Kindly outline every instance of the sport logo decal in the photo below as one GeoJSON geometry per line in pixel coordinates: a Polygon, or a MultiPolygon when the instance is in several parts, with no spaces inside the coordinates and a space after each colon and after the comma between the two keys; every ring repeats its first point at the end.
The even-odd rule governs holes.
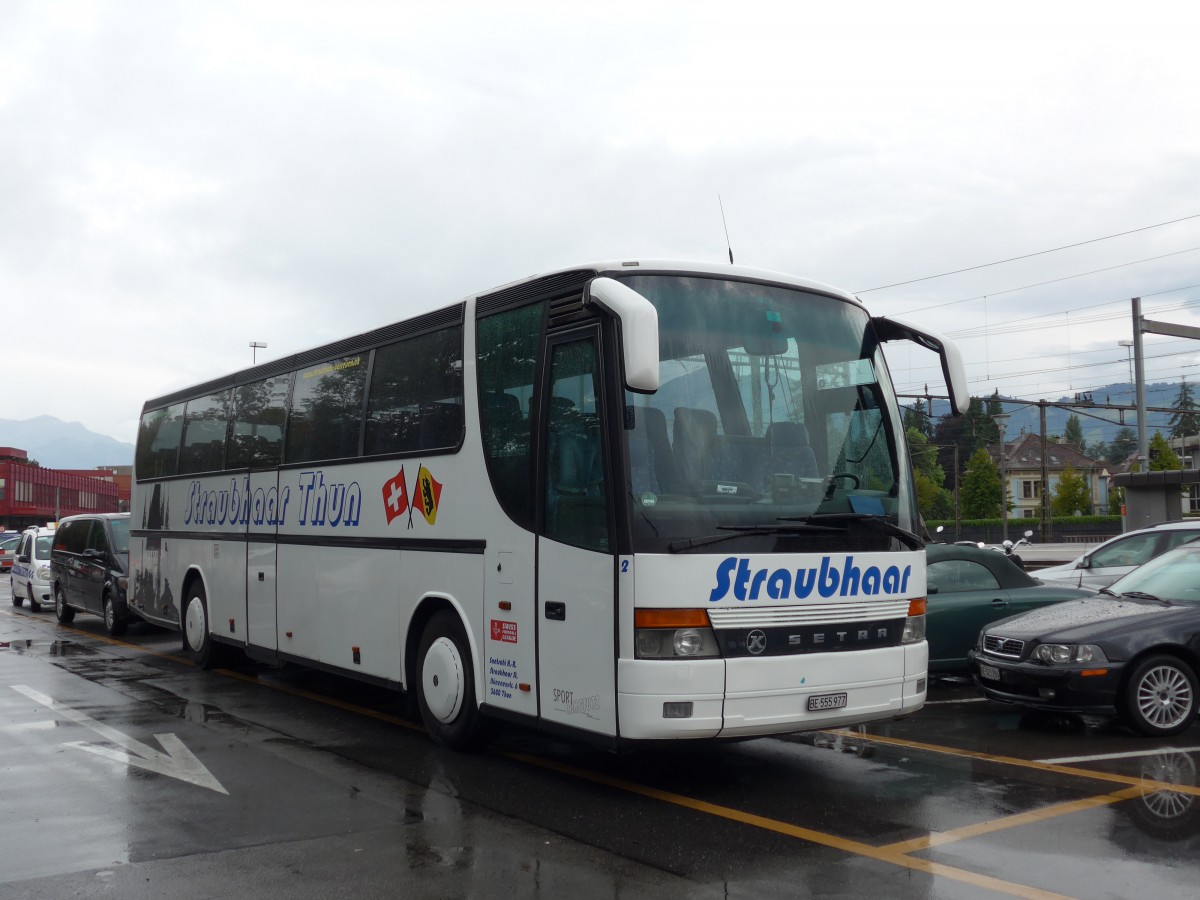
{"type": "Polygon", "coordinates": [[[418,511],[430,526],[436,525],[437,513],[443,486],[424,465],[420,465],[413,486],[414,494],[410,501],[404,467],[382,486],[382,497],[386,519],[389,525],[407,510],[408,514],[407,528],[413,528],[413,513],[418,511]]]}

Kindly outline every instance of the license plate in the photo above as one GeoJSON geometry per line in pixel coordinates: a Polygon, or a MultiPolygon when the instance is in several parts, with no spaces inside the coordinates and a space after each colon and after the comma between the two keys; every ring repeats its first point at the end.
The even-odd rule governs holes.
{"type": "Polygon", "coordinates": [[[1001,676],[998,668],[988,665],[982,663],[979,667],[979,671],[981,678],[993,681],[999,681],[1001,676]]]}
{"type": "Polygon", "coordinates": [[[848,704],[848,696],[845,692],[836,694],[818,695],[808,697],[807,706],[808,711],[818,711],[845,708],[848,704]]]}

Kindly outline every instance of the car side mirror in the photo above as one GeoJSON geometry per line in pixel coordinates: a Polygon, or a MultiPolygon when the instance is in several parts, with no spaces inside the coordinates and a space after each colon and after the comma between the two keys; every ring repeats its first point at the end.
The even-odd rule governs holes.
{"type": "Polygon", "coordinates": [[[29,563],[31,558],[27,555],[21,555],[17,557],[17,561],[21,563],[29,563]]]}

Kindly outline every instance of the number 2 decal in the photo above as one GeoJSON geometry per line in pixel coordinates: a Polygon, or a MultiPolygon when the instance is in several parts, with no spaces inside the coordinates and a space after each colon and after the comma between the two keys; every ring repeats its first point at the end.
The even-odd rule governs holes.
{"type": "Polygon", "coordinates": [[[629,571],[629,559],[622,559],[620,569],[621,574],[627,574],[629,571]]]}

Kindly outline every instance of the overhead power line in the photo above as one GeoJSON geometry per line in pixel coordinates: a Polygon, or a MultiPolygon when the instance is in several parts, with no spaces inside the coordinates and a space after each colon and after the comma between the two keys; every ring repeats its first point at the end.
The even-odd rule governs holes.
{"type": "Polygon", "coordinates": [[[1115,234],[1097,238],[988,263],[968,267],[938,274],[856,291],[854,293],[861,294],[920,282],[1026,259],[1111,239],[1198,218],[1200,213],[1153,225],[1138,228],[1115,234]]]}
{"type": "Polygon", "coordinates": [[[1195,247],[1150,258],[1138,260],[1031,284],[947,302],[925,307],[904,311],[903,315],[907,315],[980,299],[987,299],[1011,293],[1052,284],[1148,262],[1197,251],[1200,247],[1195,247]]]}

